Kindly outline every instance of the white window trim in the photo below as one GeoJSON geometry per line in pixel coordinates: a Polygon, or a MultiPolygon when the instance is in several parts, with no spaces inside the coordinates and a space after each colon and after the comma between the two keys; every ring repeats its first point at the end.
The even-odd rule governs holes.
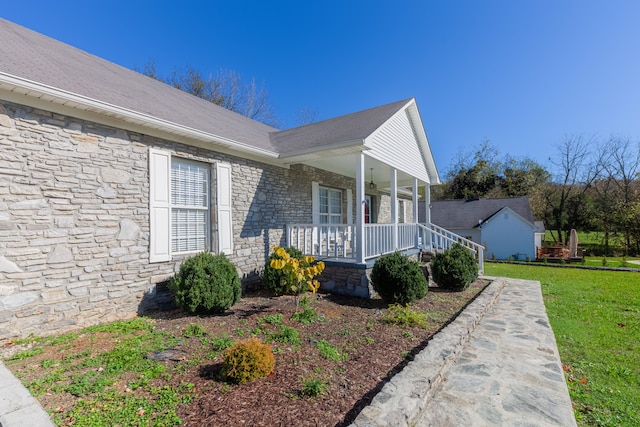
{"type": "MultiPolygon", "coordinates": [[[[195,253],[211,249],[211,185],[212,181],[211,176],[210,166],[203,162],[190,160],[182,157],[172,156],[171,159],[171,171],[173,170],[173,165],[174,161],[184,164],[191,164],[196,165],[206,171],[206,194],[207,198],[206,202],[206,206],[198,205],[189,205],[175,204],[171,201],[170,205],[171,209],[170,237],[170,241],[173,242],[173,220],[175,216],[174,214],[176,210],[198,211],[205,212],[205,217],[206,221],[204,235],[205,233],[205,240],[203,248],[194,249],[179,251],[171,244],[171,255],[182,255],[195,253]]],[[[171,181],[174,178],[171,172],[171,181]]]]}
{"type": "MultiPolygon", "coordinates": [[[[149,218],[150,223],[149,242],[149,262],[153,263],[171,261],[173,255],[179,255],[171,252],[171,153],[165,150],[149,148],[149,207],[150,211],[149,218]]],[[[215,164],[216,168],[215,182],[209,173],[209,213],[212,209],[211,186],[216,185],[216,221],[211,221],[211,214],[208,215],[207,247],[211,250],[213,237],[212,229],[217,228],[217,249],[219,253],[231,254],[233,250],[232,197],[231,164],[220,162],[215,164]],[[228,192],[220,191],[222,176],[226,179],[228,192]],[[223,231],[230,238],[225,241],[221,238],[223,231]],[[223,205],[219,202],[224,199],[228,201],[223,205]]]]}
{"type": "MultiPolygon", "coordinates": [[[[319,192],[327,191],[327,213],[319,212],[319,217],[320,223],[325,224],[344,224],[343,194],[342,190],[335,188],[323,186],[319,186],[319,192]],[[332,194],[336,194],[339,195],[339,203],[340,213],[332,213],[331,209],[333,206],[331,202],[332,200],[332,194]],[[326,216],[327,221],[323,223],[322,218],[324,216],[326,216]],[[338,222],[332,222],[332,219],[338,218],[338,222]]],[[[320,212],[321,202],[320,204],[321,199],[319,196],[318,201],[318,209],[320,212]]]]}

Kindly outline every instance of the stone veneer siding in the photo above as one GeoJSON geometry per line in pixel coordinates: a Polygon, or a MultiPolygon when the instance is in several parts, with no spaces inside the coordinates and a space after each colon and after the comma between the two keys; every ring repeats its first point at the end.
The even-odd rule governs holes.
{"type": "MultiPolygon", "coordinates": [[[[284,231],[287,223],[312,223],[311,182],[343,190],[343,210],[346,222],[346,189],[351,188],[355,199],[355,179],[303,165],[292,165],[289,169],[156,138],[50,112],[2,101],[0,105],[0,339],[33,333],[45,335],[108,321],[132,317],[156,306],[156,286],[167,281],[176,272],[185,256],[175,257],[171,262],[149,263],[149,189],[148,156],[150,147],[168,150],[173,155],[211,164],[212,248],[216,247],[214,162],[223,161],[232,164],[234,251],[229,257],[239,271],[245,286],[256,285],[271,247],[285,244],[284,231]]],[[[366,270],[349,271],[339,269],[321,278],[326,288],[367,296],[369,286],[366,270]]],[[[377,197],[378,223],[387,209],[384,194],[366,192],[377,197]]]]}
{"type": "MultiPolygon", "coordinates": [[[[133,317],[154,304],[156,284],[169,280],[179,266],[181,259],[158,263],[149,263],[149,198],[148,153],[150,147],[165,149],[175,155],[213,164],[218,160],[232,164],[234,253],[229,257],[238,269],[245,284],[256,283],[271,246],[284,244],[284,229],[287,222],[311,222],[311,179],[334,185],[346,185],[348,179],[299,165],[288,169],[181,144],[2,101],[0,105],[0,339],[32,333],[44,335],[113,320],[133,317]]],[[[212,184],[212,240],[215,244],[215,180],[212,184]]]]}

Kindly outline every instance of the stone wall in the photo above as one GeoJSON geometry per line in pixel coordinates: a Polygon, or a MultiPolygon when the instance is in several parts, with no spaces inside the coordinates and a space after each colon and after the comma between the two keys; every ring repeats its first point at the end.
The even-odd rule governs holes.
{"type": "MultiPolygon", "coordinates": [[[[0,105],[0,339],[33,333],[44,335],[107,321],[132,317],[156,305],[156,285],[168,281],[177,270],[184,257],[175,257],[171,262],[149,263],[149,187],[148,154],[151,147],[170,151],[172,155],[213,164],[222,161],[232,164],[234,252],[229,257],[239,271],[245,287],[257,284],[271,247],[285,244],[284,231],[287,223],[312,223],[311,182],[316,181],[325,186],[342,189],[345,193],[343,211],[347,210],[346,189],[355,189],[355,179],[303,165],[294,165],[288,169],[157,138],[3,101],[0,105]]],[[[212,173],[212,248],[216,243],[215,214],[215,177],[212,173]]],[[[350,276],[343,279],[346,287],[358,280],[350,276]]]]}
{"type": "Polygon", "coordinates": [[[150,147],[166,149],[175,155],[211,163],[222,160],[232,164],[234,243],[234,252],[230,257],[246,283],[255,282],[272,246],[284,244],[283,237],[287,214],[304,212],[297,197],[291,194],[289,170],[215,152],[188,146],[2,101],[0,105],[0,338],[36,333],[42,335],[117,319],[132,317],[154,303],[155,285],[169,279],[179,266],[180,259],[162,263],[149,263],[149,199],[148,152],[150,147]]]}

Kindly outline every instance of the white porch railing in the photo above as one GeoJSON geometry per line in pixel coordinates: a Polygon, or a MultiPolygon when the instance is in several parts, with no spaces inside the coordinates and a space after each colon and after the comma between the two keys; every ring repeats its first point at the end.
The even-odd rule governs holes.
{"type": "Polygon", "coordinates": [[[483,246],[461,236],[447,230],[432,223],[429,227],[419,224],[418,225],[421,231],[422,242],[427,242],[433,252],[440,252],[446,250],[455,243],[458,243],[470,250],[477,262],[480,272],[482,272],[484,267],[484,246],[483,246]]]}
{"type": "Polygon", "coordinates": [[[286,234],[287,246],[295,247],[306,255],[346,258],[355,258],[354,246],[355,246],[354,226],[346,224],[293,224],[287,226],[287,236],[286,234]]]}
{"type": "MultiPolygon", "coordinates": [[[[484,247],[472,241],[433,224],[427,225],[413,223],[397,224],[397,246],[394,242],[394,224],[365,224],[364,243],[364,259],[370,259],[399,250],[419,248],[440,252],[445,250],[455,243],[459,243],[470,250],[476,260],[481,271],[483,271],[484,257],[484,247]]],[[[356,253],[356,241],[354,233],[355,226],[346,224],[293,224],[287,225],[286,240],[287,246],[295,247],[307,255],[342,258],[354,258],[356,253]]]]}

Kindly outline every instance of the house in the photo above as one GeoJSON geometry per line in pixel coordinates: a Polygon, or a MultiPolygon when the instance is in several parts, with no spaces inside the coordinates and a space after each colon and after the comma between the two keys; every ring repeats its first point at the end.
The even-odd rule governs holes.
{"type": "Polygon", "coordinates": [[[483,199],[457,200],[440,200],[431,202],[431,222],[454,233],[461,235],[485,247],[485,256],[497,259],[507,259],[511,258],[516,260],[535,259],[537,241],[540,237],[537,226],[534,221],[530,206],[528,197],[483,199]]]}
{"type": "Polygon", "coordinates": [[[0,18],[0,252],[0,337],[48,333],[133,316],[153,305],[157,294],[187,256],[205,250],[227,254],[247,286],[256,281],[273,245],[292,245],[326,260],[327,268],[321,278],[324,289],[369,296],[368,273],[376,256],[397,250],[414,251],[429,247],[438,234],[428,221],[418,225],[418,190],[439,183],[439,177],[415,99],[408,99],[293,129],[278,130],[195,97],[147,77],[0,18]]]}

